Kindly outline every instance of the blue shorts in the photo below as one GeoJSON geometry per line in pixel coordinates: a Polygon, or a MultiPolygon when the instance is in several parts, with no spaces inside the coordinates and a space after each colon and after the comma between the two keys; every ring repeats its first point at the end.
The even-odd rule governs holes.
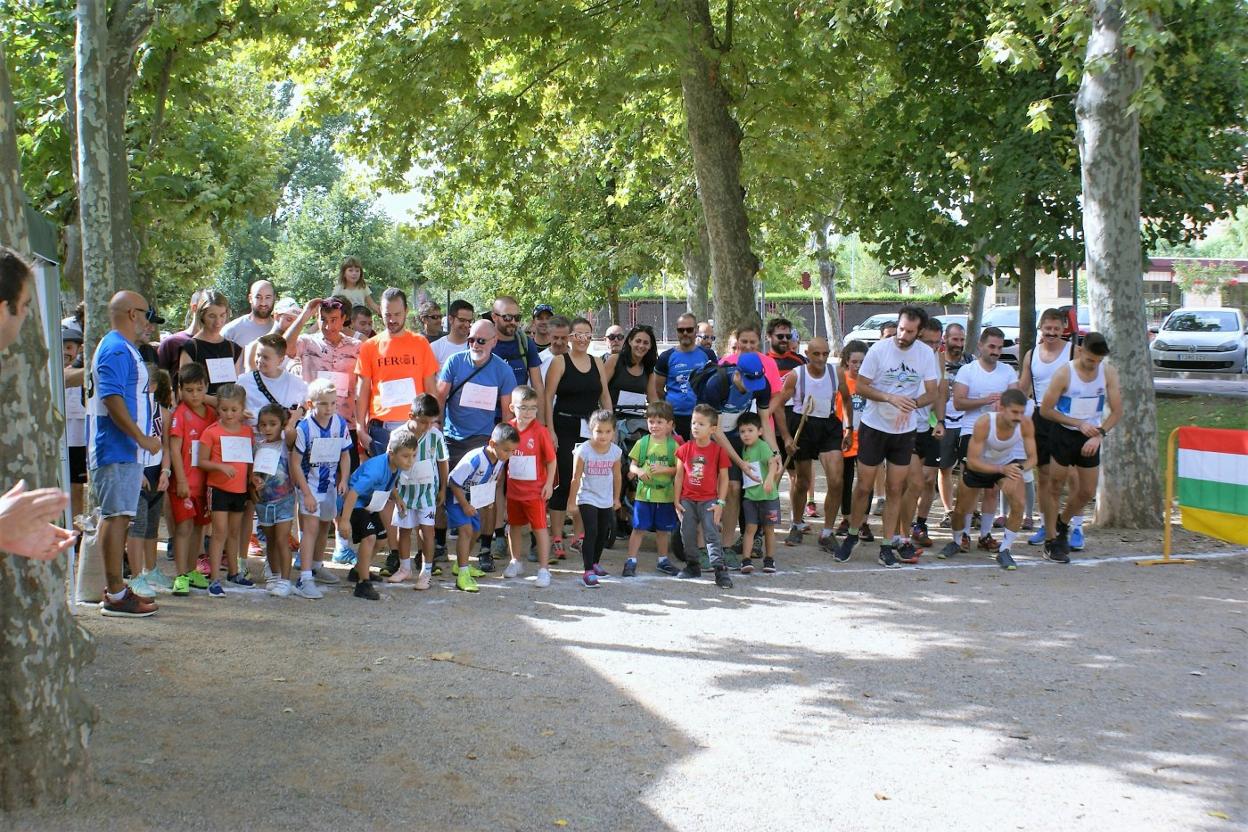
{"type": "Polygon", "coordinates": [[[107,464],[91,470],[89,478],[90,486],[102,518],[122,516],[136,517],[144,473],[142,465],[137,462],[107,464]]]}
{"type": "Polygon", "coordinates": [[[471,526],[472,532],[477,533],[481,530],[480,509],[477,509],[477,514],[471,518],[465,515],[458,502],[448,494],[448,498],[446,502],[446,515],[448,528],[458,529],[466,525],[471,526]]]}
{"type": "Polygon", "coordinates": [[[290,522],[295,518],[296,498],[294,494],[273,502],[259,503],[255,506],[256,523],[262,528],[274,526],[279,523],[290,522]]]}
{"type": "Polygon", "coordinates": [[[647,531],[672,532],[679,528],[679,523],[673,503],[655,503],[638,500],[633,503],[632,522],[633,530],[647,531]]]}

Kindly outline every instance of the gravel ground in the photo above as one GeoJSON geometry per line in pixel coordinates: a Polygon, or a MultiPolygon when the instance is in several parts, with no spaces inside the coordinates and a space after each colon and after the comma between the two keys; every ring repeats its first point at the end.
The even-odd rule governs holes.
{"type": "MultiPolygon", "coordinates": [[[[779,549],[780,573],[737,577],[734,590],[658,576],[646,556],[642,577],[584,590],[566,570],[544,591],[523,580],[485,579],[477,596],[454,592],[447,581],[424,593],[388,586],[379,604],[354,600],[345,584],[318,602],[238,591],[225,601],[164,598],[159,615],[147,621],[106,620],[85,607],[80,619],[99,641],[98,657],[86,678],[102,716],[92,742],[98,793],[69,808],[8,816],[13,830],[591,829],[596,830],[1219,830],[1248,828],[1247,598],[1244,551],[1178,532],[1177,549],[1210,555],[1193,565],[1140,569],[1131,557],[1161,551],[1157,535],[1090,529],[1088,550],[1070,567],[1043,562],[1036,548],[1017,546],[1021,569],[1007,574],[975,554],[898,570],[880,570],[867,543],[843,566],[809,545],[779,549]]],[[[616,574],[624,556],[616,549],[603,562],[616,574]]]]}

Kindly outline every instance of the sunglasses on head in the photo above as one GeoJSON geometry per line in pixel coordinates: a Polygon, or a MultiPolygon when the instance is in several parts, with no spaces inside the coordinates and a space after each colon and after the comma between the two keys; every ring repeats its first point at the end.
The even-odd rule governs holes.
{"type": "Polygon", "coordinates": [[[345,308],[341,301],[333,298],[326,298],[321,300],[320,307],[322,311],[327,310],[341,310],[345,308]]]}
{"type": "Polygon", "coordinates": [[[517,314],[510,314],[492,313],[498,318],[506,322],[518,322],[521,320],[521,316],[517,314]]]}

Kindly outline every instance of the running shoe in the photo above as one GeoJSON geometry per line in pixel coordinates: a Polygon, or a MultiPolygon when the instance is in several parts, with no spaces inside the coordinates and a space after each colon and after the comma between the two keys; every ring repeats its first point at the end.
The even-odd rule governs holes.
{"type": "Polygon", "coordinates": [[[847,517],[842,519],[836,528],[835,533],[836,536],[843,536],[848,534],[850,529],[847,517]]]}
{"type": "Polygon", "coordinates": [[[174,580],[172,590],[172,594],[176,596],[188,596],[190,593],[190,579],[188,575],[183,574],[177,576],[174,580]]]}
{"type": "Polygon", "coordinates": [[[820,517],[816,505],[812,500],[805,506],[804,517],[809,518],[816,519],[820,517]]]}
{"type": "Polygon", "coordinates": [[[834,534],[827,534],[819,538],[817,543],[818,547],[830,553],[834,553],[838,546],[838,542],[837,542],[834,534]]]}
{"type": "Polygon", "coordinates": [[[868,542],[873,542],[875,537],[870,528],[869,523],[864,520],[858,532],[858,536],[861,541],[868,542]]]}
{"type": "Polygon", "coordinates": [[[685,567],[675,576],[680,579],[687,579],[700,578],[702,573],[702,566],[696,560],[687,562],[685,567]]]}
{"type": "Polygon", "coordinates": [[[948,529],[952,528],[952,519],[947,513],[939,522],[938,527],[944,529],[948,529]]]}
{"type": "Polygon", "coordinates": [[[1069,546],[1072,551],[1082,551],[1084,548],[1085,540],[1082,525],[1078,526],[1072,526],[1069,533],[1069,546]]]}
{"type": "Polygon", "coordinates": [[[1030,545],[1035,546],[1044,545],[1046,538],[1046,529],[1042,526],[1040,526],[1033,535],[1028,538],[1027,543],[1030,545]]]}
{"type": "Polygon", "coordinates": [[[707,548],[703,547],[698,550],[698,563],[700,568],[704,570],[708,570],[712,568],[711,562],[707,548]]]}
{"type": "Polygon", "coordinates": [[[679,574],[680,570],[666,557],[660,557],[656,564],[656,569],[665,574],[671,576],[675,576],[679,574]]]}
{"type": "Polygon", "coordinates": [[[196,571],[207,578],[211,576],[211,568],[210,559],[206,556],[202,556],[197,559],[196,571]]]}
{"type": "Polygon", "coordinates": [[[315,579],[306,579],[301,577],[292,587],[293,594],[299,597],[307,599],[318,599],[323,598],[323,592],[317,587],[315,579]]]}
{"type": "Polygon", "coordinates": [[[263,579],[267,586],[268,583],[276,578],[276,576],[272,571],[269,564],[266,559],[263,565],[263,579]]]}
{"type": "Polygon", "coordinates": [[[482,550],[478,556],[478,566],[482,573],[490,573],[494,571],[495,567],[493,556],[490,551],[482,550]]]}
{"type": "Polygon", "coordinates": [[[132,593],[146,599],[151,599],[155,597],[156,593],[156,588],[150,585],[144,573],[130,579],[127,583],[132,593]]]}
{"type": "Polygon", "coordinates": [[[1015,562],[1011,554],[1009,549],[1002,549],[995,556],[996,561],[1001,568],[1008,571],[1014,571],[1017,567],[1015,562]]]}
{"type": "Polygon", "coordinates": [[[312,569],[314,580],[318,583],[326,585],[335,585],[341,582],[335,574],[322,567],[312,569]]]}
{"type": "Polygon", "coordinates": [[[884,513],[885,497],[877,497],[874,502],[874,506],[871,514],[878,516],[882,516],[884,513]]]}
{"type": "Polygon", "coordinates": [[[847,562],[850,558],[854,547],[858,541],[854,538],[847,535],[844,541],[842,541],[833,554],[834,559],[838,562],[847,562]]]}
{"type": "Polygon", "coordinates": [[[159,592],[171,592],[173,585],[172,579],[169,578],[159,567],[145,572],[144,575],[150,585],[154,587],[159,592]]]}
{"type": "Polygon", "coordinates": [[[1022,523],[1020,527],[1020,531],[1034,531],[1035,529],[1034,521],[1031,519],[1025,519],[1022,523]]]}
{"type": "Polygon", "coordinates": [[[957,542],[961,552],[965,553],[970,551],[971,545],[971,540],[969,534],[963,532],[957,542]]]}
{"type": "Polygon", "coordinates": [[[566,560],[566,553],[563,541],[560,537],[552,541],[551,558],[557,560],[566,560]]]}
{"type": "Polygon", "coordinates": [[[994,518],[993,528],[1000,529],[1005,527],[1006,518],[1003,516],[998,516],[994,518]]]}
{"type": "Polygon", "coordinates": [[[343,541],[339,540],[335,548],[334,554],[331,559],[333,563],[344,564],[356,564],[358,557],[356,551],[343,541]]]}
{"type": "Polygon", "coordinates": [[[763,560],[763,564],[762,571],[766,574],[774,574],[777,570],[774,559],[770,557],[765,557],[763,560]]]}
{"type": "Polygon", "coordinates": [[[581,580],[582,585],[588,588],[599,588],[599,583],[598,576],[591,570],[583,572],[581,580]]]}
{"type": "MultiPolygon", "coordinates": [[[[474,578],[483,577],[486,573],[479,568],[469,565],[467,571],[470,576],[474,578]]],[[[457,577],[461,574],[461,570],[457,563],[452,563],[451,568],[452,575],[457,577]]]]}
{"type": "Polygon", "coordinates": [[[388,577],[398,572],[401,567],[401,561],[398,553],[394,550],[390,550],[386,558],[384,566],[379,573],[383,578],[388,577]]]}
{"type": "Polygon", "coordinates": [[[750,574],[755,570],[751,558],[744,558],[741,563],[740,569],[739,571],[743,574],[750,574]]]}
{"type": "Polygon", "coordinates": [[[134,618],[148,617],[154,614],[158,608],[155,603],[140,597],[133,591],[128,591],[124,597],[116,601],[108,599],[107,594],[100,608],[102,615],[107,617],[134,618]]]}
{"type": "Polygon", "coordinates": [[[210,584],[209,578],[197,569],[185,573],[190,582],[191,589],[207,590],[210,584]]]}
{"type": "Polygon", "coordinates": [[[922,548],[929,548],[934,545],[932,540],[929,535],[926,523],[919,523],[917,522],[911,525],[910,538],[915,547],[922,548]]]}
{"type": "Polygon", "coordinates": [[[881,546],[879,554],[877,559],[880,564],[886,568],[900,568],[900,563],[896,557],[892,546],[881,546]]]}
{"type": "Polygon", "coordinates": [[[623,568],[621,575],[623,577],[636,577],[636,560],[633,558],[628,558],[623,568]]]}
{"type": "Polygon", "coordinates": [[[731,549],[726,549],[723,554],[724,560],[728,568],[734,570],[740,569],[742,562],[742,556],[740,550],[735,551],[731,549]]]}
{"type": "Polygon", "coordinates": [[[491,555],[494,559],[501,559],[510,557],[508,540],[504,534],[499,536],[495,536],[492,542],[490,551],[491,555]]]}
{"type": "Polygon", "coordinates": [[[1046,559],[1057,563],[1066,564],[1070,563],[1069,553],[1067,547],[1059,540],[1055,540],[1044,542],[1043,555],[1046,559]]]}
{"type": "Polygon", "coordinates": [[[226,597],[226,593],[221,585],[220,581],[212,581],[208,589],[209,598],[222,598],[226,597]]]}
{"type": "Polygon", "coordinates": [[[380,599],[380,595],[370,580],[366,580],[357,582],[354,591],[354,597],[375,601],[380,599]]]}
{"type": "Polygon", "coordinates": [[[729,589],[733,588],[733,583],[729,573],[729,568],[725,565],[719,565],[714,569],[715,577],[715,584],[719,587],[725,589],[729,589]]]}
{"type": "Polygon", "coordinates": [[[803,532],[796,525],[791,528],[786,537],[784,542],[786,546],[796,546],[801,544],[803,540],[803,532]]]}
{"type": "Polygon", "coordinates": [[[523,574],[524,567],[522,562],[514,559],[509,561],[508,566],[504,569],[503,576],[506,578],[514,578],[523,574]]]}
{"type": "Polygon", "coordinates": [[[431,578],[431,571],[426,571],[422,569],[417,575],[414,585],[414,589],[418,591],[428,590],[430,588],[431,578]]]}
{"type": "Polygon", "coordinates": [[[237,586],[244,587],[255,587],[254,582],[250,580],[245,570],[240,569],[240,571],[233,575],[227,575],[227,581],[237,586]]]}
{"type": "Polygon", "coordinates": [[[273,576],[265,582],[265,592],[276,597],[281,595],[280,589],[281,581],[279,577],[273,576]]]}
{"type": "Polygon", "coordinates": [[[291,581],[279,578],[277,582],[276,592],[272,593],[278,597],[288,597],[292,594],[293,586],[291,581]]]}
{"type": "Polygon", "coordinates": [[[411,578],[412,574],[410,568],[400,566],[398,570],[385,578],[387,583],[401,583],[411,578]]]}
{"type": "Polygon", "coordinates": [[[551,580],[549,569],[539,568],[535,582],[535,586],[539,588],[545,588],[549,587],[551,580]]]}
{"type": "Polygon", "coordinates": [[[257,535],[254,532],[250,537],[248,547],[248,556],[258,557],[263,554],[263,549],[257,535]]]}
{"type": "Polygon", "coordinates": [[[919,562],[919,554],[915,546],[908,540],[904,540],[896,550],[897,554],[897,558],[901,563],[912,564],[919,562]]]}
{"type": "Polygon", "coordinates": [[[576,539],[567,547],[569,551],[579,556],[582,555],[584,543],[584,535],[578,535],[576,539]]]}
{"type": "Polygon", "coordinates": [[[957,542],[950,542],[943,547],[935,556],[939,559],[946,559],[951,558],[963,551],[957,542]]]}
{"type": "Polygon", "coordinates": [[[977,547],[981,551],[995,552],[999,551],[1001,547],[1001,543],[990,534],[981,536],[978,540],[977,547]]]}
{"type": "Polygon", "coordinates": [[[608,573],[599,563],[595,563],[592,567],[593,573],[598,577],[604,577],[608,575],[608,573]]]}

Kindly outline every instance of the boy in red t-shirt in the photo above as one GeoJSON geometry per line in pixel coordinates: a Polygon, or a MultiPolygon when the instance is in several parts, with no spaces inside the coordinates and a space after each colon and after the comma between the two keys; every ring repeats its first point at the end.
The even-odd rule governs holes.
{"type": "Polygon", "coordinates": [[[227,561],[227,580],[237,586],[250,587],[255,585],[238,566],[238,544],[244,509],[248,500],[248,481],[250,474],[252,455],[253,431],[243,420],[246,397],[245,388],[234,384],[226,384],[217,390],[218,422],[209,426],[201,437],[198,467],[207,474],[206,482],[211,490],[212,534],[209,556],[211,570],[208,594],[215,599],[226,596],[218,578],[223,555],[227,561]]]}
{"type": "Polygon", "coordinates": [[[687,564],[677,578],[701,577],[697,546],[698,529],[702,529],[717,586],[730,589],[733,585],[723,556],[720,533],[720,525],[727,492],[729,459],[725,451],[711,438],[718,422],[718,412],[709,405],[699,404],[694,409],[691,419],[691,440],[683,444],[676,452],[678,462],[674,487],[675,509],[681,520],[681,533],[687,564]]]}
{"type": "Polygon", "coordinates": [[[206,590],[209,586],[208,576],[194,568],[195,555],[202,552],[204,529],[212,522],[208,504],[205,474],[197,465],[204,431],[216,421],[216,411],[205,403],[208,380],[207,372],[201,364],[190,363],[178,370],[178,384],[181,402],[173,413],[169,429],[170,461],[173,474],[173,491],[170,507],[174,523],[174,556],[176,571],[172,594],[180,596],[188,595],[191,588],[206,590]]]}
{"type": "Polygon", "coordinates": [[[547,502],[551,496],[557,469],[556,456],[549,430],[536,419],[538,408],[538,395],[531,386],[516,386],[511,395],[511,408],[515,417],[510,423],[519,432],[519,442],[508,464],[506,491],[511,557],[503,577],[517,577],[523,573],[523,562],[520,556],[530,527],[536,539],[539,568],[535,586],[543,588],[549,586],[551,578],[548,567],[551,541],[547,521],[547,502]]]}

